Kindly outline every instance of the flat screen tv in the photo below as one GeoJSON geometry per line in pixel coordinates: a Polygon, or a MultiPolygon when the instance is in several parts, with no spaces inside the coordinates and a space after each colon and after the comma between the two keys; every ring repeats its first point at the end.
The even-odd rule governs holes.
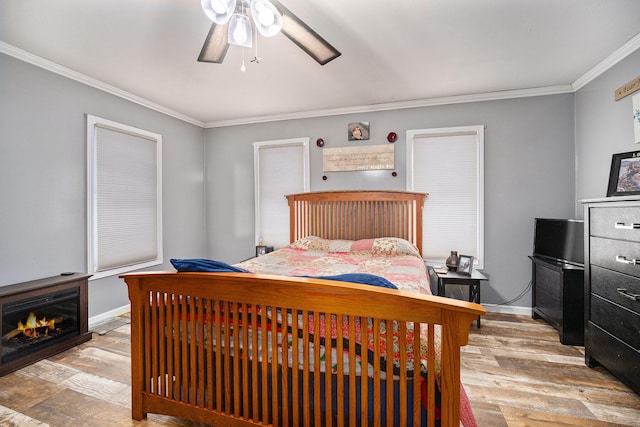
{"type": "Polygon", "coordinates": [[[584,265],[584,222],[581,220],[563,219],[535,218],[533,257],[546,259],[551,261],[562,262],[582,266],[584,265]]]}

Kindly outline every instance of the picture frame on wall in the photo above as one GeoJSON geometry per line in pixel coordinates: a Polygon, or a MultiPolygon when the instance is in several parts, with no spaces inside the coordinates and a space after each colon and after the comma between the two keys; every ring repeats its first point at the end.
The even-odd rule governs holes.
{"type": "Polygon", "coordinates": [[[355,123],[350,123],[348,126],[348,141],[365,140],[369,140],[369,132],[370,122],[357,122],[355,123]]]}
{"type": "Polygon", "coordinates": [[[473,268],[473,261],[474,257],[473,256],[465,255],[459,255],[459,264],[457,268],[457,273],[470,276],[472,272],[473,268]]]}
{"type": "Polygon", "coordinates": [[[620,153],[612,155],[612,160],[609,180],[607,192],[607,197],[633,195],[640,195],[640,151],[634,151],[632,152],[620,153]]]}

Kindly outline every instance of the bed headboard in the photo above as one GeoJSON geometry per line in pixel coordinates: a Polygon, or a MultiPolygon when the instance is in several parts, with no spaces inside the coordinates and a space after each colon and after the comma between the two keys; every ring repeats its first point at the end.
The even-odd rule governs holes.
{"type": "Polygon", "coordinates": [[[379,237],[399,237],[407,240],[416,245],[422,254],[422,217],[423,207],[427,194],[401,191],[327,191],[295,194],[287,196],[290,213],[290,242],[308,236],[316,236],[328,239],[356,240],[379,237]]]}

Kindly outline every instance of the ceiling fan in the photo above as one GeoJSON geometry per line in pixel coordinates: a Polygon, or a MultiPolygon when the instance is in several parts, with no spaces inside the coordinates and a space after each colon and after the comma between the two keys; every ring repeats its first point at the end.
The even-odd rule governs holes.
{"type": "Polygon", "coordinates": [[[247,12],[249,9],[255,25],[259,33],[266,37],[270,37],[281,32],[294,43],[320,64],[325,65],[342,54],[277,0],[200,0],[204,12],[213,22],[198,58],[198,62],[222,63],[225,57],[230,44],[246,47],[251,47],[253,38],[251,23],[247,12]]]}

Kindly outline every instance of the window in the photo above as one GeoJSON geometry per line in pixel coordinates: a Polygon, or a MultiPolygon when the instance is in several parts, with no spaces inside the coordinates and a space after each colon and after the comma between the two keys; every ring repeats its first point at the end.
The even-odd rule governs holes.
{"type": "Polygon", "coordinates": [[[267,245],[279,248],[289,245],[289,210],[285,195],[309,191],[309,138],[304,138],[283,140],[254,142],[255,205],[255,239],[256,245],[267,245]]]}
{"type": "Polygon", "coordinates": [[[87,115],[87,155],[88,159],[87,174],[88,254],[88,272],[93,275],[92,279],[114,275],[162,263],[162,234],[161,135],[138,129],[93,116],[87,115]]]}
{"type": "Polygon", "coordinates": [[[434,263],[443,263],[453,249],[461,254],[474,256],[474,267],[482,270],[484,262],[484,126],[461,127],[414,130],[407,131],[407,188],[412,191],[429,193],[423,213],[423,236],[424,258],[434,263]]]}

